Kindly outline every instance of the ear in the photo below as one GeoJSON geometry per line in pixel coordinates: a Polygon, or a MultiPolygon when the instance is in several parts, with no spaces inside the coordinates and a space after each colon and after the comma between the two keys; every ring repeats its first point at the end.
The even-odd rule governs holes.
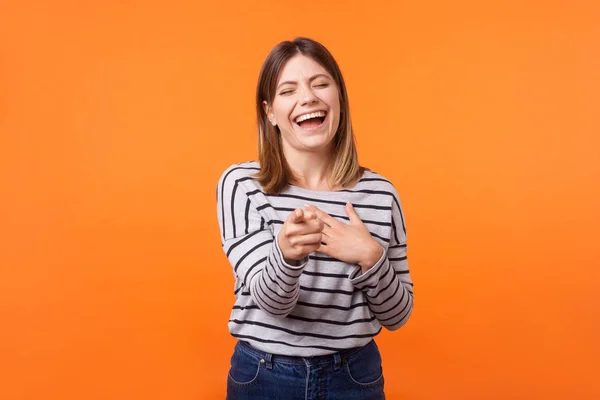
{"type": "Polygon", "coordinates": [[[265,113],[272,124],[274,126],[278,125],[272,112],[272,107],[270,107],[266,101],[263,101],[263,106],[265,113]]]}

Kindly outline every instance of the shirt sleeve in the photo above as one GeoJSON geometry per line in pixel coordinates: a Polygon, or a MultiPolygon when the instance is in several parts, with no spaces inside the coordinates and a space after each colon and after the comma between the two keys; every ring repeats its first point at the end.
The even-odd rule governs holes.
{"type": "Polygon", "coordinates": [[[407,258],[407,238],[404,217],[397,193],[393,192],[391,239],[389,246],[375,265],[366,272],[361,274],[360,266],[350,277],[352,284],[357,288],[364,291],[370,309],[381,324],[389,330],[396,330],[405,324],[411,315],[413,307],[413,285],[410,275],[407,258]]]}
{"type": "Polygon", "coordinates": [[[270,221],[265,221],[256,208],[244,187],[244,182],[251,179],[246,168],[233,165],[222,174],[217,185],[217,209],[222,247],[233,269],[233,273],[241,284],[240,289],[248,291],[255,304],[263,311],[275,317],[282,318],[288,315],[297,303],[299,294],[299,278],[308,261],[307,257],[299,266],[293,266],[285,262],[278,241],[270,229],[270,221]]]}

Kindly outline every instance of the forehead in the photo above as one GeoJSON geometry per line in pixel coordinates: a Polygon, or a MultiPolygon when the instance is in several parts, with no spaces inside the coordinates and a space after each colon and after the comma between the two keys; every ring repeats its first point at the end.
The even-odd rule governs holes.
{"type": "Polygon", "coordinates": [[[299,54],[287,61],[287,62],[281,72],[278,83],[288,80],[307,79],[317,74],[324,74],[331,77],[327,70],[312,58],[299,54]]]}

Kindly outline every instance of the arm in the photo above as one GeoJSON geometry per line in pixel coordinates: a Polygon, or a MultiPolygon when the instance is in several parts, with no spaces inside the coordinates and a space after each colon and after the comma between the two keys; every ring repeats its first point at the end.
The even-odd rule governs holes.
{"type": "Polygon", "coordinates": [[[387,250],[373,266],[364,273],[359,268],[350,278],[352,283],[355,287],[364,291],[366,296],[369,307],[381,324],[390,330],[396,330],[406,323],[411,314],[413,306],[413,293],[407,258],[406,234],[402,209],[395,191],[392,207],[392,228],[390,244],[387,250]]]}
{"type": "Polygon", "coordinates": [[[236,276],[243,284],[242,290],[249,291],[253,301],[262,310],[275,317],[282,318],[288,315],[297,303],[299,292],[299,278],[308,259],[296,266],[286,263],[280,248],[278,238],[274,237],[269,228],[248,197],[241,183],[249,178],[243,168],[232,166],[225,171],[219,180],[217,187],[217,210],[222,246],[236,276]]]}

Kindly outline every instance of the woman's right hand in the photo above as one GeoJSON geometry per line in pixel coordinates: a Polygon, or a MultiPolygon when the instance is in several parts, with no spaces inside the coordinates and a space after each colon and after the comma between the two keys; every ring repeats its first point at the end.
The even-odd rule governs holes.
{"type": "Polygon", "coordinates": [[[317,218],[314,212],[304,210],[299,208],[294,210],[287,218],[278,234],[279,246],[287,263],[293,265],[298,265],[298,261],[303,259],[320,247],[324,223],[317,218]]]}

